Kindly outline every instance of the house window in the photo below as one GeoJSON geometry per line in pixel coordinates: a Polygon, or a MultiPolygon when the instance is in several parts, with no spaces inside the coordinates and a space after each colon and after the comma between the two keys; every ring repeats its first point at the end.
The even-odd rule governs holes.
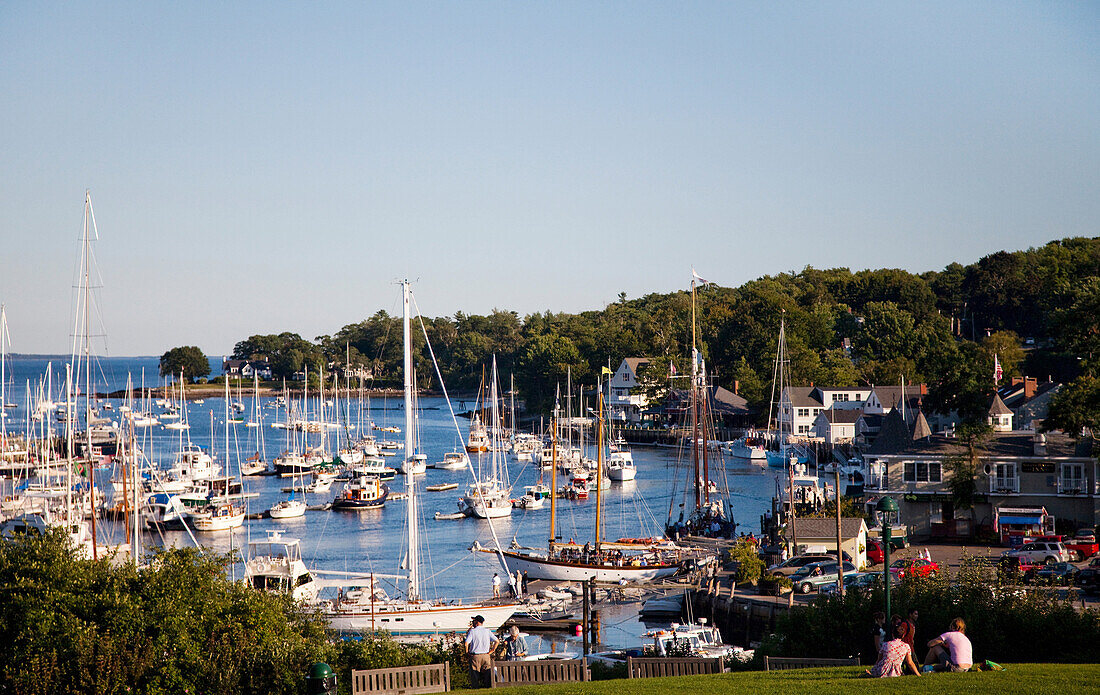
{"type": "Polygon", "coordinates": [[[806,408],[799,408],[798,411],[798,416],[801,417],[808,417],[810,414],[810,409],[806,408]]]}
{"type": "Polygon", "coordinates": [[[805,425],[799,425],[798,428],[798,433],[801,434],[806,434],[809,430],[809,426],[805,425]]]}
{"type": "Polygon", "coordinates": [[[1058,484],[1060,493],[1075,494],[1084,492],[1085,488],[1084,471],[1084,466],[1080,463],[1062,463],[1058,484]]]}
{"type": "Polygon", "coordinates": [[[1018,483],[1015,463],[999,463],[995,465],[994,480],[994,490],[999,491],[1009,491],[1018,492],[1018,483]]]}
{"type": "Polygon", "coordinates": [[[932,482],[937,483],[941,482],[941,465],[939,462],[917,461],[909,461],[904,464],[903,478],[904,482],[910,483],[923,482],[932,482]]]}
{"type": "Polygon", "coordinates": [[[833,393],[832,396],[832,401],[834,402],[849,401],[849,394],[845,393],[833,393]]]}

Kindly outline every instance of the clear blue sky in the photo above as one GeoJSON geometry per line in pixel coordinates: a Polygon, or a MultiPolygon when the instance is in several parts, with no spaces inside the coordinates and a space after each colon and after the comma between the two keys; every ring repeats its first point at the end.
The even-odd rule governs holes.
{"type": "Polygon", "coordinates": [[[110,355],[158,354],[173,346],[194,343],[215,356],[250,334],[291,330],[311,339],[383,309],[398,310],[396,278],[410,276],[424,313],[599,309],[623,291],[630,297],[686,287],[692,267],[723,286],[806,266],[899,267],[919,272],[1100,229],[1100,5],[1094,2],[796,3],[559,2],[319,3],[8,2],[0,5],[0,297],[7,307],[14,351],[63,353],[69,346],[71,294],[85,188],[91,189],[101,237],[96,253],[104,284],[99,301],[110,355]]]}

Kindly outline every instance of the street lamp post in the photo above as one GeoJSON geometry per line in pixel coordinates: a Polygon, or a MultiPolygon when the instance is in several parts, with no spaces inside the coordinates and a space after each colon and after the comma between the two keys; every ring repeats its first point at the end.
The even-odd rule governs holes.
{"type": "Polygon", "coordinates": [[[899,510],[897,503],[891,497],[882,497],[876,505],[876,509],[879,513],[879,519],[882,526],[882,536],[884,555],[884,563],[883,576],[885,591],[885,611],[888,621],[891,617],[891,591],[890,560],[893,518],[899,510]]]}

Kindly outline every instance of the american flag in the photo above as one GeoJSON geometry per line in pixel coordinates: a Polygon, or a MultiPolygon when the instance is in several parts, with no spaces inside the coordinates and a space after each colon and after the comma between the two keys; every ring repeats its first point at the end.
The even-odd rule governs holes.
{"type": "Polygon", "coordinates": [[[994,379],[995,385],[999,384],[999,380],[1003,377],[1003,370],[1001,365],[997,354],[995,354],[994,379]]]}

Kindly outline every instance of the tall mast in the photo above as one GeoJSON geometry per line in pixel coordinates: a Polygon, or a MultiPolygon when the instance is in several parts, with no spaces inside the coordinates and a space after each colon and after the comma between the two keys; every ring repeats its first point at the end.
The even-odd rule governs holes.
{"type": "Polygon", "coordinates": [[[84,319],[83,343],[85,363],[86,415],[87,474],[90,486],[91,526],[93,560],[97,559],[97,536],[95,506],[95,468],[92,458],[92,429],[90,341],[90,309],[89,305],[90,295],[90,251],[89,224],[92,219],[92,211],[90,199],[90,191],[86,191],[86,199],[83,232],[83,287],[84,319]]]}
{"type": "Polygon", "coordinates": [[[597,447],[596,498],[595,543],[595,548],[598,554],[601,543],[602,499],[602,481],[604,458],[604,430],[603,407],[603,396],[602,389],[598,387],[598,406],[597,447]]]}
{"type": "Polygon", "coordinates": [[[416,504],[416,480],[413,470],[415,453],[414,446],[413,400],[412,395],[414,389],[412,366],[410,321],[410,291],[408,279],[402,281],[403,299],[403,346],[404,368],[404,408],[405,412],[404,441],[407,498],[408,550],[407,558],[408,570],[407,597],[409,601],[417,601],[419,592],[418,523],[416,504]]]}
{"type": "Polygon", "coordinates": [[[557,473],[557,444],[558,438],[557,434],[558,420],[560,413],[559,403],[560,399],[560,385],[559,383],[556,397],[551,426],[551,461],[552,465],[551,488],[550,538],[548,546],[549,554],[553,554],[556,537],[556,509],[557,487],[556,483],[557,473]]]}
{"type": "Polygon", "coordinates": [[[66,444],[67,448],[66,485],[66,521],[71,532],[74,524],[74,515],[72,493],[72,469],[75,456],[74,449],[74,431],[75,403],[73,395],[73,366],[70,362],[66,367],[66,444]]]}
{"type": "Polygon", "coordinates": [[[699,437],[698,398],[699,364],[696,340],[696,321],[695,290],[696,284],[693,276],[691,284],[692,310],[692,370],[691,393],[692,441],[692,451],[694,474],[695,504],[696,511],[701,507],[700,484],[700,465],[698,441],[699,437]]]}

